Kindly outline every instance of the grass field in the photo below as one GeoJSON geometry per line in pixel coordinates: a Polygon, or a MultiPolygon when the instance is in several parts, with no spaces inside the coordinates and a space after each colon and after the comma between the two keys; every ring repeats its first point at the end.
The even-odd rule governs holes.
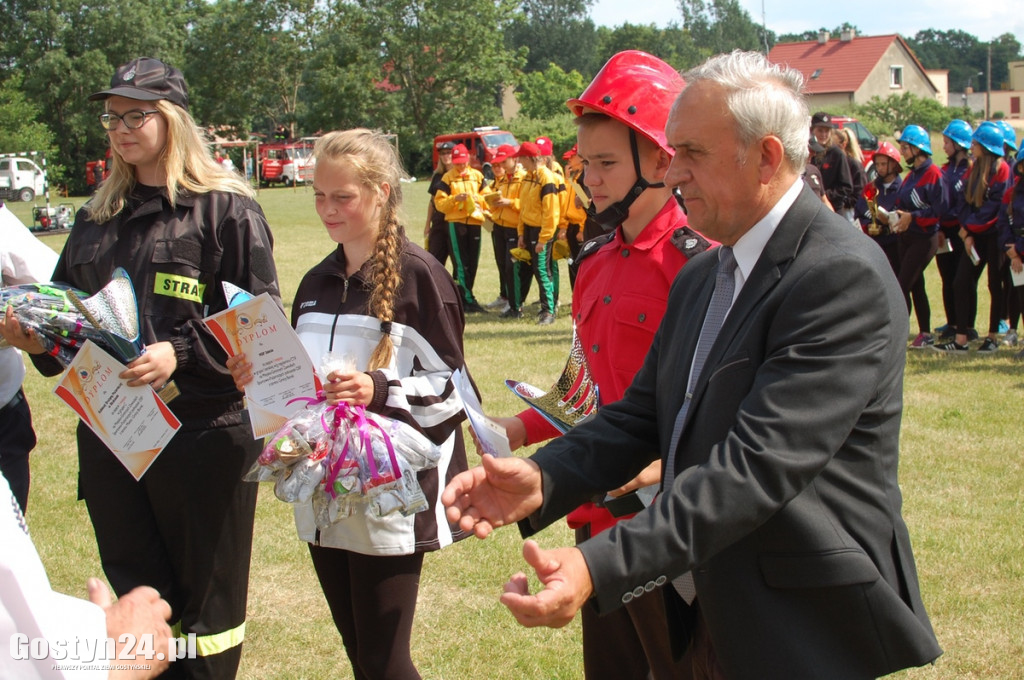
{"type": "MultiPolygon", "coordinates": [[[[1021,440],[1016,427],[1024,393],[1024,365],[1013,361],[1013,351],[1004,347],[994,356],[947,357],[934,352],[913,352],[908,355],[902,440],[901,483],[925,601],[945,653],[935,666],[893,676],[915,680],[963,679],[998,680],[1024,679],[1024,542],[1021,538],[1024,480],[1021,440]]],[[[415,659],[424,677],[439,680],[582,678],[579,620],[558,631],[521,629],[497,601],[504,580],[523,567],[518,533],[507,528],[486,541],[471,539],[426,557],[413,642],[415,659]]],[[[239,677],[248,679],[353,677],[303,545],[295,538],[290,509],[266,487],[261,488],[255,531],[246,643],[239,677]]],[[[26,384],[40,441],[32,457],[33,479],[27,520],[56,590],[83,596],[85,577],[102,574],[85,506],[75,501],[77,468],[72,413],[51,394],[54,383],[30,370],[26,384]]],[[[516,399],[502,384],[510,376],[543,386],[550,384],[563,365],[572,331],[565,313],[552,326],[538,327],[529,319],[502,322],[494,314],[468,317],[465,341],[468,363],[491,414],[504,415],[519,411],[516,399]]],[[[276,237],[275,251],[284,301],[289,306],[301,274],[332,248],[315,215],[310,189],[265,189],[259,197],[276,237]]],[[[426,205],[426,182],[404,184],[410,238],[421,241],[426,205]]],[[[486,303],[497,295],[497,281],[489,241],[485,236],[476,296],[486,303]]],[[[538,539],[545,547],[572,543],[570,531],[562,525],[544,531],[538,539]]],[[[937,274],[932,266],[927,271],[934,326],[942,322],[937,274]]],[[[565,309],[571,298],[563,264],[561,300],[565,309]]],[[[30,205],[8,204],[29,225],[30,205]]],[[[44,236],[44,241],[59,251],[65,236],[44,236]]],[[[983,290],[978,319],[988,318],[983,290]]]]}

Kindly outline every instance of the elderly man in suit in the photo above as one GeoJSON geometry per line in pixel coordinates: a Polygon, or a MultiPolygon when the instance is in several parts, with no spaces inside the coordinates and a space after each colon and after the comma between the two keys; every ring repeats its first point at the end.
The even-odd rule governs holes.
{"type": "Polygon", "coordinates": [[[576,547],[544,550],[527,540],[523,554],[544,587],[531,595],[524,574],[513,575],[501,599],[523,625],[565,625],[588,600],[602,612],[638,597],[666,597],[675,640],[687,642],[697,675],[730,679],[815,678],[863,680],[932,661],[941,654],[922,603],[896,476],[907,324],[901,293],[883,254],[870,240],[824,206],[800,180],[807,153],[807,113],[800,74],[768,63],[760,54],[736,52],[715,57],[683,76],[689,84],[677,100],[665,131],[675,154],[665,181],[681,190],[692,226],[724,246],[694,258],[675,280],[663,321],[642,367],[621,401],[603,407],[596,417],[526,459],[485,457],[482,466],[456,476],[443,493],[450,520],[484,538],[496,527],[520,520],[524,535],[543,528],[598,491],[626,482],[658,455],[663,461],[663,491],[645,512],[576,547]]]}

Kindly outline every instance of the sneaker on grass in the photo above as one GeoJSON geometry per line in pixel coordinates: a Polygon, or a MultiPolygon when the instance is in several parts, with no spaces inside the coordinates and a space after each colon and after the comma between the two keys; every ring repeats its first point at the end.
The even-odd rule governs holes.
{"type": "Polygon", "coordinates": [[[969,350],[968,344],[960,345],[954,340],[950,340],[947,342],[934,344],[930,346],[932,350],[949,353],[961,353],[966,354],[969,350]]]}
{"type": "Polygon", "coordinates": [[[933,335],[929,333],[919,333],[910,346],[911,349],[923,349],[935,344],[935,339],[933,335]]]}
{"type": "Polygon", "coordinates": [[[981,346],[976,350],[980,353],[993,353],[998,351],[998,343],[993,339],[989,337],[986,337],[983,342],[981,346]]]}

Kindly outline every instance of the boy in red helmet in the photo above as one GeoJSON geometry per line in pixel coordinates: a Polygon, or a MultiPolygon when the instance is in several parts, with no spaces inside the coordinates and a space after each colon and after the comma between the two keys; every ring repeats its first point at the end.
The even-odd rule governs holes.
{"type": "Polygon", "coordinates": [[[874,157],[874,164],[877,174],[875,180],[866,186],[856,205],[855,212],[863,230],[883,249],[895,275],[899,273],[899,259],[898,236],[891,228],[891,223],[886,213],[895,213],[899,189],[901,185],[902,156],[893,144],[887,141],[882,141],[874,157]]]}
{"type": "Polygon", "coordinates": [[[483,174],[469,165],[469,152],[461,142],[452,148],[452,167],[443,177],[434,197],[435,208],[443,212],[448,223],[454,275],[462,296],[465,312],[485,312],[484,308],[478,303],[473,293],[480,252],[481,227],[483,219],[481,191],[485,184],[483,174]]]}
{"type": "Polygon", "coordinates": [[[517,156],[526,172],[520,194],[520,220],[518,230],[518,247],[532,252],[533,275],[537,282],[540,295],[541,308],[537,320],[538,325],[548,325],[554,322],[557,311],[557,265],[552,258],[552,247],[560,217],[559,178],[542,160],[542,152],[536,143],[525,142],[520,146],[517,156]]]}
{"type": "MultiPolygon", "coordinates": [[[[620,399],[641,365],[665,311],[669,289],[676,274],[689,258],[711,247],[708,241],[688,227],[683,209],[663,180],[674,152],[665,139],[664,128],[673,101],[685,85],[679,74],[660,59],[637,50],[614,54],[579,98],[567,101],[578,126],[577,150],[585,168],[582,181],[591,194],[589,214],[607,233],[582,244],[571,312],[593,377],[604,404],[620,399]]],[[[591,608],[582,609],[585,675],[589,678],[646,679],[688,677],[673,658],[662,592],[652,592],[634,599],[623,608],[599,618],[591,608]]],[[[510,418],[497,419],[505,427],[513,449],[557,436],[557,431],[531,409],[510,418]]],[[[572,512],[568,518],[579,543],[619,522],[606,508],[590,503],[572,512]]],[[[661,482],[660,461],[649,467],[627,486],[610,492],[617,497],[661,482]]]]}
{"type": "Polygon", "coordinates": [[[511,250],[518,246],[518,229],[520,218],[520,194],[526,173],[517,160],[518,148],[505,144],[498,147],[491,164],[495,177],[492,193],[485,195],[493,222],[492,241],[497,269],[499,274],[500,296],[505,302],[501,318],[522,318],[521,305],[529,291],[532,273],[529,268],[511,256],[511,250]]]}
{"type": "Polygon", "coordinates": [[[590,199],[583,187],[583,165],[577,150],[576,144],[564,154],[567,194],[566,207],[562,215],[566,239],[569,246],[571,259],[569,264],[570,286],[575,291],[576,276],[578,269],[578,258],[584,239],[584,226],[587,220],[586,208],[589,204],[590,199]]]}

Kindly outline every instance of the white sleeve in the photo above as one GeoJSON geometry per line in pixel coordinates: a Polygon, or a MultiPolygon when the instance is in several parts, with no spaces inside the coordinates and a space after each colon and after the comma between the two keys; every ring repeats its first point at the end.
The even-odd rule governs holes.
{"type": "Polygon", "coordinates": [[[0,265],[2,265],[2,280],[4,286],[50,281],[58,258],[57,254],[33,235],[6,206],[0,206],[0,265]]]}
{"type": "Polygon", "coordinates": [[[106,658],[106,618],[103,609],[93,603],[53,592],[43,566],[28,533],[23,517],[4,477],[0,473],[0,544],[5,548],[0,554],[0,651],[0,678],[16,678],[28,680],[104,680],[108,675],[107,666],[113,661],[106,658]]]}

